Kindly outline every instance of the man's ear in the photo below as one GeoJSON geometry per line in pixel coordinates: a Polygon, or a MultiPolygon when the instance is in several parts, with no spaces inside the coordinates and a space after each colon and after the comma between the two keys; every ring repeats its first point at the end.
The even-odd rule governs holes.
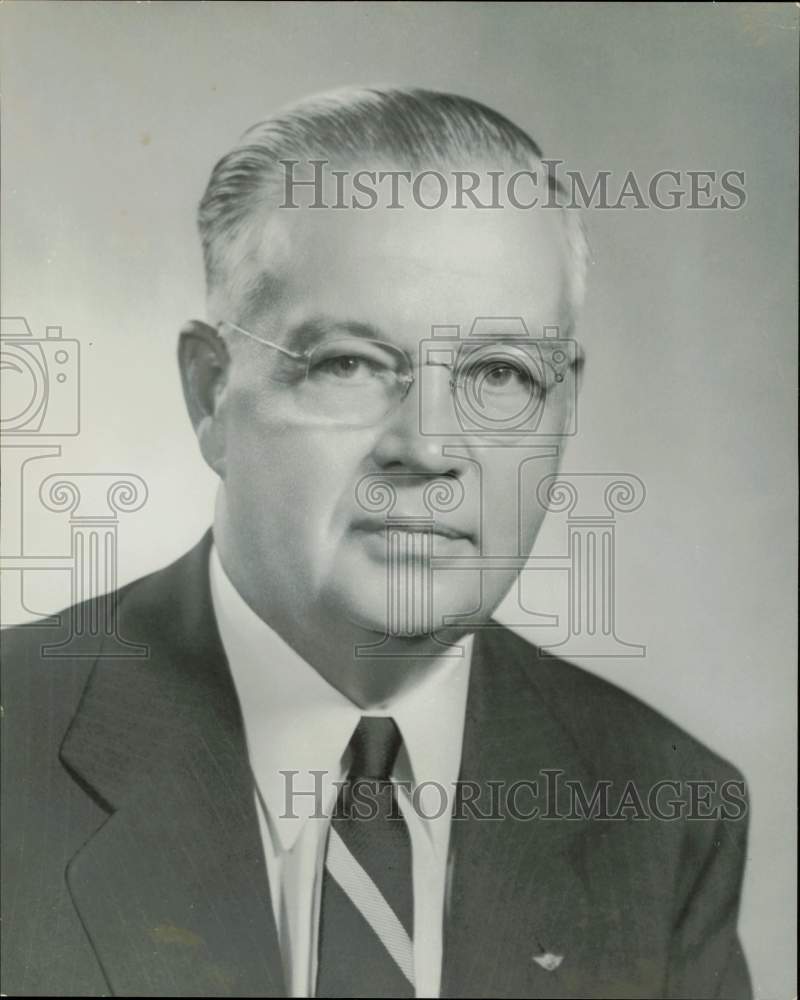
{"type": "Polygon", "coordinates": [[[230,359],[226,345],[215,329],[208,324],[192,319],[181,329],[179,337],[178,356],[185,402],[205,461],[223,479],[225,472],[225,438],[223,422],[220,411],[220,398],[226,383],[230,359]]]}

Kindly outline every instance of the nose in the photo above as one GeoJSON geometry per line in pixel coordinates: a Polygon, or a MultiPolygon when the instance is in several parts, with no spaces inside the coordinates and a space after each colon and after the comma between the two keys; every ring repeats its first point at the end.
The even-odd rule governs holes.
{"type": "Polygon", "coordinates": [[[383,421],[373,451],[373,458],[381,469],[413,472],[434,477],[445,475],[460,477],[469,464],[466,459],[444,455],[444,444],[463,444],[457,436],[460,432],[450,388],[450,371],[444,367],[426,372],[424,380],[424,394],[419,374],[405,398],[383,421]]]}

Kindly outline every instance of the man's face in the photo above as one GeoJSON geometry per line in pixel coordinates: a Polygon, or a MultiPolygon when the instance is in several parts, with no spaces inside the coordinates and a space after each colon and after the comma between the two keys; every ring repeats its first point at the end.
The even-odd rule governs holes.
{"type": "MultiPolygon", "coordinates": [[[[400,529],[396,536],[400,563],[390,572],[384,519],[430,516],[424,489],[442,478],[461,500],[448,512],[434,511],[433,556],[466,557],[528,554],[544,515],[534,498],[538,479],[556,470],[558,435],[568,418],[575,380],[571,370],[561,383],[549,376],[537,437],[491,438],[464,431],[456,413],[448,368],[420,365],[420,344],[430,338],[432,326],[458,326],[465,339],[476,317],[522,317],[532,338],[540,338],[544,326],[566,328],[563,300],[565,255],[562,221],[556,211],[416,209],[394,210],[274,210],[265,221],[242,278],[265,279],[262,303],[222,317],[293,351],[368,332],[407,353],[415,379],[403,400],[381,419],[364,426],[308,406],[302,388],[303,365],[234,331],[227,337],[232,359],[216,415],[224,442],[224,481],[221,504],[228,568],[256,611],[268,620],[310,621],[345,620],[382,634],[386,628],[389,581],[408,581],[419,591],[426,564],[419,532],[400,529]],[[390,511],[371,506],[368,476],[390,483],[397,499],[390,511]]],[[[489,571],[435,569],[432,578],[433,623],[440,623],[444,614],[489,617],[519,572],[511,567],[489,571]]],[[[326,361],[326,379],[358,379],[362,361],[326,361]]],[[[502,387],[508,372],[489,374],[502,387]]],[[[416,614],[413,629],[423,628],[416,614]]]]}

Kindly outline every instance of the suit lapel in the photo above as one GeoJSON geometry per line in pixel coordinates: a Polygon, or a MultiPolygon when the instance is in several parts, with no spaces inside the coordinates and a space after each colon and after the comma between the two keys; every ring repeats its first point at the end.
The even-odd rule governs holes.
{"type": "Polygon", "coordinates": [[[98,660],[77,713],[63,743],[61,755],[65,766],[110,815],[69,863],[66,882],[112,991],[124,995],[236,995],[283,996],[285,991],[239,706],[215,623],[208,582],[209,534],[198,547],[172,567],[133,587],[123,601],[119,617],[121,634],[150,646],[149,658],[137,661],[98,660]]]}
{"type": "Polygon", "coordinates": [[[594,781],[590,764],[582,759],[570,734],[548,707],[546,693],[535,686],[535,649],[504,631],[484,630],[476,635],[465,728],[461,775],[463,795],[471,785],[480,791],[475,808],[464,808],[454,817],[451,836],[451,886],[446,920],[442,996],[557,997],[590,992],[593,980],[583,978],[587,952],[599,929],[591,926],[593,912],[589,883],[584,867],[591,824],[585,819],[544,818],[547,811],[567,813],[564,801],[556,803],[546,795],[547,769],[564,771],[559,780],[574,779],[588,788],[594,781]],[[539,818],[525,819],[508,815],[508,795],[515,783],[538,781],[536,794],[521,786],[516,801],[520,816],[539,808],[539,818]]]}

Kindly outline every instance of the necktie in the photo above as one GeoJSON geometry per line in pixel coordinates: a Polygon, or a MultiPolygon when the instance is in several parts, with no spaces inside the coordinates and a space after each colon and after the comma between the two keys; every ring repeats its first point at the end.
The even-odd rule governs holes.
{"type": "Polygon", "coordinates": [[[390,775],[401,744],[401,736],[393,719],[362,717],[350,742],[351,764],[346,782],[342,785],[328,835],[322,887],[319,939],[317,997],[414,997],[413,932],[413,896],[410,840],[407,827],[400,813],[390,775]]]}

